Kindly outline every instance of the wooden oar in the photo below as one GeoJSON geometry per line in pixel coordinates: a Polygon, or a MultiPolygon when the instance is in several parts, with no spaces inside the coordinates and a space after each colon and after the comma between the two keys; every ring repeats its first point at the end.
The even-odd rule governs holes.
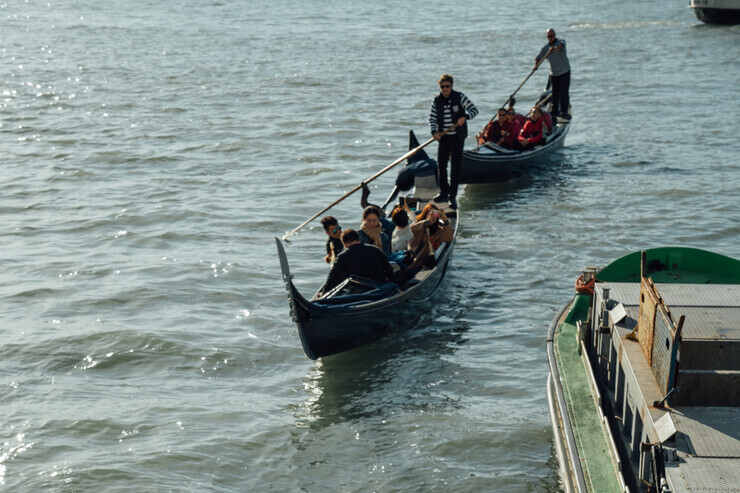
{"type": "Polygon", "coordinates": [[[534,67],[517,88],[509,97],[504,104],[506,105],[515,95],[523,86],[526,82],[536,71],[545,59],[549,57],[553,50],[552,46],[548,51],[545,56],[544,56],[536,63],[534,67]]]}
{"type": "MultiPolygon", "coordinates": [[[[325,208],[313,215],[297,227],[289,232],[285,233],[283,237],[283,241],[287,241],[287,239],[316,218],[344,200],[351,195],[362,188],[362,183],[366,184],[372,181],[388,171],[406,159],[412,156],[436,140],[432,137],[424,143],[413,149],[412,149],[372,176],[366,179],[361,183],[325,208]]],[[[445,135],[457,127],[453,126],[444,131],[440,137],[445,135]]]]}
{"type": "MultiPolygon", "coordinates": [[[[534,67],[512,94],[508,97],[504,105],[505,106],[511,102],[516,94],[523,86],[527,81],[536,71],[545,59],[549,57],[553,50],[552,46],[545,55],[536,63],[534,67]]],[[[498,117],[498,110],[497,113],[490,119],[488,123],[495,121],[498,117]]],[[[480,148],[479,145],[476,150],[480,148]]]]}

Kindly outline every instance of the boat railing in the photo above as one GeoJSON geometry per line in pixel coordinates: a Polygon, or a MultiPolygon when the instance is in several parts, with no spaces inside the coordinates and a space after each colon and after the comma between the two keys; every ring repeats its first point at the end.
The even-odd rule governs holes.
{"type": "MultiPolygon", "coordinates": [[[[570,310],[573,304],[574,300],[563,308],[563,309],[553,320],[548,331],[547,342],[547,351],[548,361],[557,403],[562,421],[563,432],[566,444],[567,454],[570,459],[569,463],[572,467],[578,492],[587,492],[586,483],[579,453],[576,444],[576,440],[571,422],[568,414],[565,400],[564,391],[562,387],[560,374],[554,350],[554,335],[559,322],[566,312],[570,310]]],[[[556,440],[559,440],[559,435],[556,435],[556,440]]]]}

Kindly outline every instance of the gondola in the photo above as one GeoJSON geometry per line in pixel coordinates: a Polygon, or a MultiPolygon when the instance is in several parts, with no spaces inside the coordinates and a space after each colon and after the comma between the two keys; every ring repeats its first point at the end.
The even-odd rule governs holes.
{"type": "MultiPolygon", "coordinates": [[[[275,237],[282,274],[289,296],[292,318],[296,325],[305,354],[311,360],[347,351],[373,342],[395,330],[406,328],[417,320],[421,312],[429,308],[431,299],[442,282],[451,259],[460,225],[459,210],[450,209],[448,203],[437,203],[450,220],[454,233],[451,241],[440,246],[435,253],[434,267],[426,267],[401,285],[388,283],[379,286],[369,284],[367,280],[351,278],[320,298],[316,292],[311,299],[304,298],[294,284],[283,242],[275,237]]],[[[435,176],[431,173],[416,174],[412,193],[405,199],[411,208],[419,210],[439,192],[435,176]]],[[[408,159],[399,176],[409,176],[405,172],[422,164],[429,164],[436,171],[436,163],[422,150],[408,159]]],[[[419,146],[413,131],[410,135],[409,149],[419,146]]],[[[394,197],[398,191],[397,187],[390,196],[394,197]]]]}
{"type": "Polygon", "coordinates": [[[548,136],[545,144],[526,151],[520,151],[507,149],[492,143],[487,143],[475,149],[463,151],[463,160],[459,176],[460,183],[470,184],[498,182],[506,180],[521,173],[531,163],[547,159],[555,150],[563,147],[570,125],[569,123],[559,123],[554,126],[552,133],[548,136]]]}
{"type": "MultiPolygon", "coordinates": [[[[474,149],[463,152],[463,160],[459,176],[459,182],[465,184],[487,183],[500,182],[519,175],[531,164],[535,162],[546,161],[554,151],[563,147],[571,122],[555,123],[544,144],[525,151],[508,149],[489,142],[474,149]]],[[[541,93],[536,104],[544,109],[552,106],[548,104],[551,94],[549,86],[541,93]]]]}

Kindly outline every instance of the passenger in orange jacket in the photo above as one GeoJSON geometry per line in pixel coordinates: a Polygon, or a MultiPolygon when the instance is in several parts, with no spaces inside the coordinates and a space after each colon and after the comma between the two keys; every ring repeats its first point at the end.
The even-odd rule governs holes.
{"type": "Polygon", "coordinates": [[[531,116],[524,125],[519,134],[518,139],[519,143],[523,149],[529,149],[544,142],[544,136],[543,131],[544,119],[542,114],[542,110],[538,107],[534,107],[531,112],[531,116]]]}

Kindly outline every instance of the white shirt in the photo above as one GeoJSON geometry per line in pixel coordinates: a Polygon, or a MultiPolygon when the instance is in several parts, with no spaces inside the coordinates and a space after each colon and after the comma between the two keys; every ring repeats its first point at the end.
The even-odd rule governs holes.
{"type": "Polygon", "coordinates": [[[393,229],[392,238],[391,248],[393,252],[407,249],[408,242],[412,239],[413,236],[410,227],[400,228],[397,226],[393,229]]]}

